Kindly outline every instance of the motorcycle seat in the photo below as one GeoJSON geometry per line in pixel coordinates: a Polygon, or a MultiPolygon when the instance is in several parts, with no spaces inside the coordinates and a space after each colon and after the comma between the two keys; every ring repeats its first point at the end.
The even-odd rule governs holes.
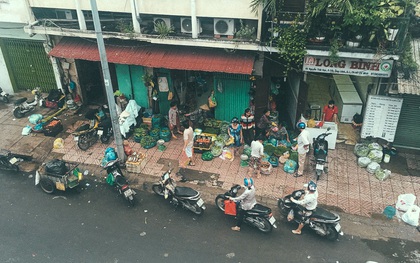
{"type": "Polygon", "coordinates": [[[115,179],[116,184],[119,186],[123,186],[127,184],[127,180],[122,176],[117,176],[115,179]]]}
{"type": "Polygon", "coordinates": [[[27,99],[25,96],[25,98],[21,98],[16,100],[14,103],[16,105],[18,105],[28,100],[27,99]]]}
{"type": "Polygon", "coordinates": [[[256,204],[250,211],[258,213],[267,213],[267,214],[271,213],[271,209],[267,207],[260,204],[256,204]]]}
{"type": "Polygon", "coordinates": [[[190,197],[195,196],[199,193],[197,191],[191,188],[187,187],[176,187],[175,190],[175,194],[176,196],[185,197],[190,197]]]}
{"type": "Polygon", "coordinates": [[[334,214],[322,208],[318,207],[316,209],[311,216],[312,217],[318,218],[320,219],[333,220],[337,218],[338,217],[334,214]]]}

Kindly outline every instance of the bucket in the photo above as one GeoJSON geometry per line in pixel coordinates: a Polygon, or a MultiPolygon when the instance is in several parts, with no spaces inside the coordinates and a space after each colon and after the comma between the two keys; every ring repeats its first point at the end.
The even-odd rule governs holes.
{"type": "Polygon", "coordinates": [[[383,161],[385,162],[383,163],[389,163],[390,159],[390,155],[389,154],[385,154],[384,157],[383,161]]]}

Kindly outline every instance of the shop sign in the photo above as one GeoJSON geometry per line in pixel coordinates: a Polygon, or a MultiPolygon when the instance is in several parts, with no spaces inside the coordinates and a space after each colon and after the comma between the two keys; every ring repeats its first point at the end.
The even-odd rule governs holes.
{"type": "Polygon", "coordinates": [[[312,56],[305,56],[304,61],[303,67],[303,71],[308,72],[328,73],[332,74],[336,74],[353,75],[360,76],[381,77],[386,78],[390,77],[392,69],[393,64],[393,60],[377,60],[355,59],[348,58],[346,59],[342,59],[336,63],[331,62],[330,57],[312,56]]]}

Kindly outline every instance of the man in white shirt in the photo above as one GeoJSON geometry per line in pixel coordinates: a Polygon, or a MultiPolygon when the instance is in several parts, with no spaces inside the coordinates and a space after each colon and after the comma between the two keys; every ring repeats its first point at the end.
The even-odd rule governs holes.
{"type": "Polygon", "coordinates": [[[306,129],[306,124],[302,122],[299,122],[297,126],[299,127],[300,133],[298,137],[298,166],[298,170],[294,177],[299,177],[303,175],[304,167],[307,153],[309,152],[310,138],[309,130],[308,132],[306,129]]]}
{"type": "Polygon", "coordinates": [[[262,143],[263,141],[263,135],[259,135],[256,139],[251,142],[251,155],[249,161],[248,177],[252,177],[252,174],[255,173],[257,174],[257,178],[261,177],[260,171],[261,159],[264,154],[264,147],[262,143]]]}
{"type": "Polygon", "coordinates": [[[307,189],[305,189],[305,194],[303,199],[301,200],[295,200],[292,196],[291,201],[293,202],[304,207],[305,209],[304,213],[302,216],[302,220],[296,230],[292,230],[292,233],[300,235],[301,234],[301,230],[303,227],[307,220],[316,208],[317,206],[317,201],[318,195],[316,182],[310,181],[307,185],[307,189]]]}

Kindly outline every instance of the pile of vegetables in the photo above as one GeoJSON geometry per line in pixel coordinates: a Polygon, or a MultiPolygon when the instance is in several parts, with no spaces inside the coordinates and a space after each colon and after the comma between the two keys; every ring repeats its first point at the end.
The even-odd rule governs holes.
{"type": "Polygon", "coordinates": [[[170,128],[165,127],[161,129],[159,134],[159,138],[164,140],[166,142],[170,141],[171,137],[171,133],[169,129],[170,128]]]}
{"type": "Polygon", "coordinates": [[[222,147],[215,145],[211,147],[211,151],[212,155],[216,157],[216,156],[220,156],[221,155],[223,150],[222,147]]]}
{"type": "Polygon", "coordinates": [[[148,136],[143,136],[140,141],[141,146],[146,149],[152,148],[152,147],[156,146],[157,143],[155,139],[151,136],[150,136],[146,135],[148,136]]]}
{"type": "Polygon", "coordinates": [[[142,127],[141,127],[134,129],[134,141],[139,143],[142,137],[148,135],[148,131],[149,133],[147,126],[146,128],[142,127]]]}
{"type": "Polygon", "coordinates": [[[214,158],[213,154],[209,151],[207,151],[203,153],[201,158],[202,158],[203,161],[210,161],[214,158]]]}
{"type": "Polygon", "coordinates": [[[154,128],[152,128],[149,133],[149,135],[155,139],[156,140],[160,139],[159,138],[160,130],[160,128],[156,127],[154,128]]]}

